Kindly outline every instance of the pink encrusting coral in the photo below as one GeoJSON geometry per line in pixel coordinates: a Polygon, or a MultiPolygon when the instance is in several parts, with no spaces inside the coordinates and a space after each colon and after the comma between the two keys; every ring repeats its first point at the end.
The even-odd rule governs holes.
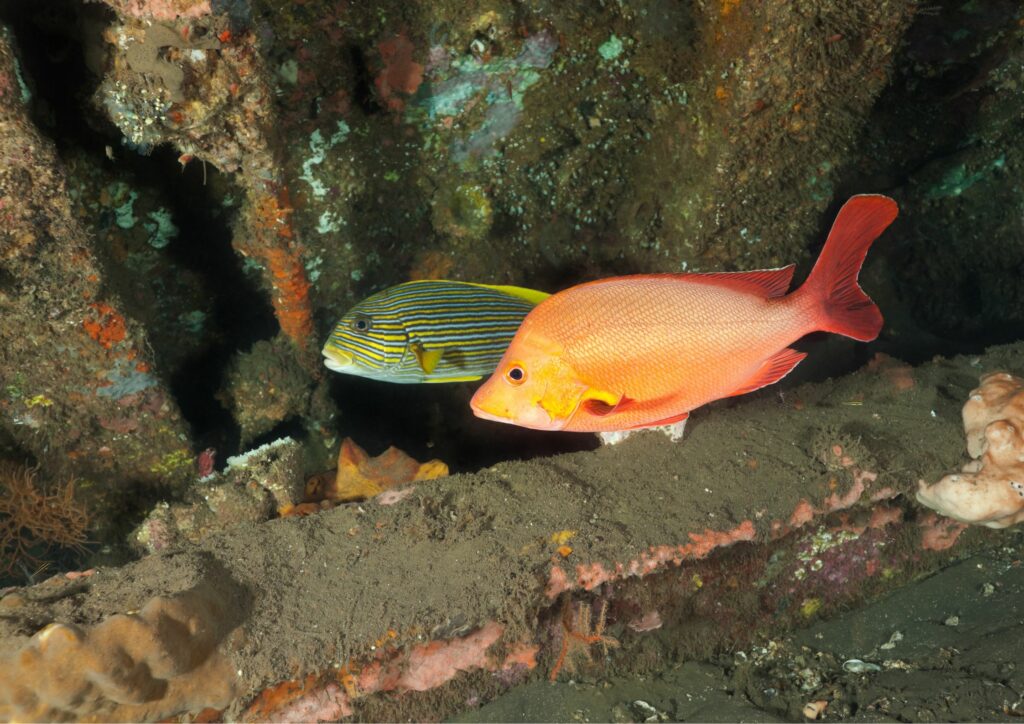
{"type": "Polygon", "coordinates": [[[932,486],[920,480],[917,495],[918,501],[944,515],[965,523],[995,528],[1004,528],[1024,521],[1024,379],[1005,372],[996,372],[981,377],[981,386],[972,391],[962,413],[967,442],[967,448],[972,460],[964,465],[961,472],[947,475],[932,486]]]}
{"type": "Polygon", "coordinates": [[[934,551],[942,551],[951,548],[957,541],[960,535],[968,526],[964,523],[931,513],[922,518],[919,524],[922,530],[921,537],[921,545],[925,550],[934,551]]]}
{"type": "Polygon", "coordinates": [[[807,500],[802,500],[798,503],[787,521],[775,520],[771,526],[772,538],[778,539],[803,526],[820,516],[849,509],[856,505],[867,492],[871,501],[876,502],[891,499],[899,493],[893,488],[888,486],[869,490],[870,486],[878,480],[878,473],[861,467],[853,457],[845,451],[841,444],[835,443],[820,456],[829,466],[836,466],[849,472],[853,482],[845,493],[833,492],[825,498],[820,506],[815,506],[807,500]]]}
{"type": "MultiPolygon", "coordinates": [[[[650,574],[670,565],[678,565],[685,561],[705,558],[715,549],[729,546],[735,543],[753,541],[757,533],[752,520],[745,520],[734,529],[724,531],[706,530],[702,533],[689,533],[691,542],[687,544],[653,546],[635,559],[609,566],[601,562],[576,565],[574,577],[558,565],[552,566],[546,591],[549,598],[554,598],[567,591],[578,589],[590,591],[609,581],[650,574]]],[[[845,493],[834,492],[828,495],[818,507],[805,500],[800,500],[787,521],[774,520],[771,525],[771,537],[778,539],[803,526],[820,516],[852,508],[867,494],[871,501],[887,500],[897,493],[890,487],[868,490],[878,477],[877,473],[860,467],[854,459],[845,453],[841,445],[835,444],[825,454],[837,467],[848,471],[853,481],[845,493]]],[[[898,520],[900,515],[892,509],[884,508],[878,513],[880,526],[898,520]]]]}
{"type": "MultiPolygon", "coordinates": [[[[523,642],[511,643],[504,658],[491,657],[488,649],[502,638],[505,626],[490,620],[476,630],[462,637],[430,641],[405,650],[389,646],[377,647],[375,659],[363,665],[353,660],[336,672],[320,675],[312,674],[302,679],[282,682],[260,692],[242,715],[241,721],[333,721],[353,715],[353,702],[365,696],[380,692],[421,692],[441,687],[461,673],[481,669],[492,672],[499,682],[510,686],[517,682],[521,674],[536,667],[537,645],[523,642]]],[[[397,634],[392,630],[382,637],[381,642],[395,638],[397,634]]]]}
{"type": "Polygon", "coordinates": [[[737,542],[754,540],[756,530],[751,520],[745,520],[733,530],[719,531],[708,529],[701,533],[689,533],[691,542],[687,544],[652,546],[638,557],[625,563],[619,562],[610,567],[598,562],[577,565],[575,578],[571,579],[560,566],[553,566],[550,573],[546,593],[550,599],[578,587],[589,591],[608,581],[649,574],[669,565],[679,565],[682,561],[704,558],[717,548],[727,546],[737,542]]]}
{"type": "Polygon", "coordinates": [[[375,663],[364,668],[359,678],[359,688],[362,694],[384,690],[413,691],[425,691],[438,687],[456,676],[459,672],[489,667],[487,649],[501,638],[504,627],[492,621],[467,636],[449,641],[434,641],[413,648],[406,657],[399,657],[383,664],[375,663]]]}

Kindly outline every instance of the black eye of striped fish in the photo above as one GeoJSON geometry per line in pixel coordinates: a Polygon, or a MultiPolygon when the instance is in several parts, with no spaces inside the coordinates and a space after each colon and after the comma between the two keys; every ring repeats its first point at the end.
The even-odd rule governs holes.
{"type": "Polygon", "coordinates": [[[360,332],[366,332],[372,330],[372,324],[370,318],[366,317],[359,317],[354,320],[352,327],[353,329],[360,332]]]}

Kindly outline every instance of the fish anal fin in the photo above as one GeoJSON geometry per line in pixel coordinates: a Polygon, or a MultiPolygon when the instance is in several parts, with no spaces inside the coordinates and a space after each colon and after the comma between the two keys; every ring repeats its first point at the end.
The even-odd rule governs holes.
{"type": "Polygon", "coordinates": [[[421,343],[416,343],[412,346],[412,350],[422,371],[427,374],[433,373],[444,353],[444,349],[440,349],[426,350],[421,343]]]}
{"type": "Polygon", "coordinates": [[[798,363],[805,358],[808,354],[789,348],[785,348],[764,362],[750,379],[739,388],[732,392],[727,396],[736,396],[748,393],[779,381],[793,370],[798,363]]]}
{"type": "Polygon", "coordinates": [[[711,285],[757,295],[766,298],[773,298],[785,295],[789,291],[795,267],[794,263],[782,268],[739,272],[689,273],[678,275],[687,281],[711,285]]]}

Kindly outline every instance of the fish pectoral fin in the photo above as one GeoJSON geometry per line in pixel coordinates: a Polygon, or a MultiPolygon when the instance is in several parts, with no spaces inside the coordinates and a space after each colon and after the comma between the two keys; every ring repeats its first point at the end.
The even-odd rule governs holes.
{"type": "Polygon", "coordinates": [[[750,379],[739,388],[726,396],[736,396],[748,393],[779,381],[795,368],[798,363],[808,355],[789,348],[785,348],[764,362],[750,379]]]}
{"type": "Polygon", "coordinates": [[[440,360],[444,353],[444,349],[425,350],[421,343],[413,343],[412,350],[422,371],[427,374],[431,374],[436,368],[440,360]]]}
{"type": "Polygon", "coordinates": [[[622,403],[628,401],[625,395],[592,388],[581,382],[573,382],[572,384],[548,387],[538,403],[549,416],[551,420],[568,420],[582,408],[595,415],[604,416],[621,407],[622,403]]]}
{"type": "Polygon", "coordinates": [[[618,394],[591,388],[584,393],[580,406],[585,407],[589,413],[599,416],[605,416],[617,410],[621,409],[624,405],[632,401],[623,394],[618,394]]]}

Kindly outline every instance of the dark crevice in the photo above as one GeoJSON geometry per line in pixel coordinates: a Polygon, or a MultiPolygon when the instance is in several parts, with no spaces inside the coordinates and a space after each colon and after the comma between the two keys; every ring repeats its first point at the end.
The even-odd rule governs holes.
{"type": "Polygon", "coordinates": [[[541,432],[475,418],[469,404],[470,398],[480,383],[423,385],[386,383],[348,375],[332,374],[330,392],[341,412],[336,423],[341,434],[351,436],[372,455],[378,454],[392,444],[419,460],[439,458],[448,464],[452,472],[472,472],[506,460],[537,458],[598,447],[597,438],[591,434],[541,432]]]}
{"type": "MultiPolygon", "coordinates": [[[[297,417],[291,417],[280,422],[267,432],[257,436],[247,445],[247,449],[254,449],[285,437],[289,437],[301,443],[307,438],[307,432],[301,418],[297,417]]],[[[218,467],[221,467],[221,462],[218,458],[218,467]]]]}
{"type": "Polygon", "coordinates": [[[355,77],[355,82],[352,94],[353,100],[366,115],[379,114],[382,110],[374,92],[372,78],[365,56],[360,48],[353,45],[350,49],[350,56],[355,77]]]}
{"type": "Polygon", "coordinates": [[[178,236],[167,248],[176,264],[193,272],[202,279],[202,291],[211,308],[205,349],[186,359],[171,376],[170,388],[192,430],[197,448],[214,447],[225,455],[239,452],[240,431],[230,413],[217,398],[229,365],[239,351],[250,349],[255,342],[272,337],[279,329],[267,296],[242,269],[241,260],[230,244],[232,219],[216,213],[221,203],[210,191],[210,180],[215,171],[196,162],[190,163],[182,174],[177,167],[176,152],[169,148],[163,148],[153,155],[165,157],[162,165],[172,175],[181,178],[181,183],[167,183],[162,190],[171,203],[175,221],[181,230],[178,236]]]}

